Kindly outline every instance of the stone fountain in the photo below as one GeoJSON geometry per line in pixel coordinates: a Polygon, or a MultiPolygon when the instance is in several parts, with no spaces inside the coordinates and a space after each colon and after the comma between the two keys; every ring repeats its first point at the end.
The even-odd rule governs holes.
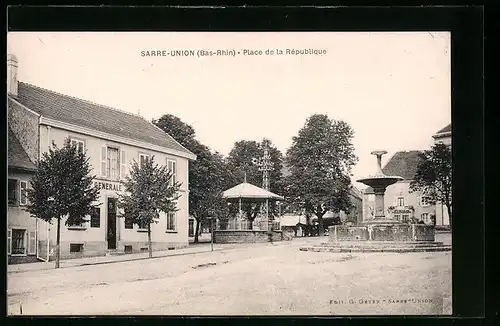
{"type": "Polygon", "coordinates": [[[384,174],[381,167],[382,155],[387,154],[385,150],[371,152],[371,154],[377,156],[377,169],[375,174],[371,176],[357,180],[358,181],[373,188],[375,196],[375,213],[373,218],[363,221],[360,225],[354,226],[337,225],[329,227],[329,242],[319,245],[311,247],[299,248],[303,251],[355,252],[410,252],[433,251],[451,251],[451,245],[445,245],[441,242],[435,242],[435,229],[434,225],[417,224],[411,224],[405,223],[385,215],[384,200],[384,195],[387,187],[403,179],[401,176],[389,176],[384,174]]]}

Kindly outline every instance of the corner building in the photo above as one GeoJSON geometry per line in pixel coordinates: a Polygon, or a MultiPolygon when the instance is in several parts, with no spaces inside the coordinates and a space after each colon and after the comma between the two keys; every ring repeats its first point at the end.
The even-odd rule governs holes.
{"type": "MultiPolygon", "coordinates": [[[[150,122],[139,116],[25,83],[17,81],[17,59],[13,56],[8,57],[8,119],[9,127],[17,138],[32,162],[37,162],[53,143],[60,147],[68,137],[89,157],[95,184],[100,188],[99,205],[87,222],[80,225],[67,226],[61,223],[61,258],[74,258],[86,256],[96,256],[122,252],[128,253],[146,251],[148,246],[146,227],[131,224],[128,219],[118,218],[117,202],[119,193],[124,192],[124,187],[121,183],[129,172],[133,160],[140,163],[154,156],[156,163],[166,165],[174,174],[175,180],[181,183],[181,196],[177,203],[178,212],[168,214],[161,214],[159,223],[151,225],[152,231],[153,250],[163,250],[188,246],[189,179],[188,181],[189,161],[197,159],[195,155],[182,146],[167,134],[150,122]]],[[[39,257],[54,256],[56,241],[56,224],[49,225],[25,213],[21,218],[36,220],[36,252],[39,257]]],[[[9,224],[12,216],[8,216],[9,224]]]]}

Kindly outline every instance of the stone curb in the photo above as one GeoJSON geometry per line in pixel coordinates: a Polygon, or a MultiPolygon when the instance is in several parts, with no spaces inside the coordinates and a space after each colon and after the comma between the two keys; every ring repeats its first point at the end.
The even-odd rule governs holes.
{"type": "Polygon", "coordinates": [[[301,251],[320,252],[343,253],[354,253],[358,252],[367,253],[375,253],[388,252],[397,253],[420,252],[443,252],[452,250],[451,246],[443,246],[439,247],[429,247],[407,248],[337,248],[315,247],[302,247],[298,249],[301,251]]]}

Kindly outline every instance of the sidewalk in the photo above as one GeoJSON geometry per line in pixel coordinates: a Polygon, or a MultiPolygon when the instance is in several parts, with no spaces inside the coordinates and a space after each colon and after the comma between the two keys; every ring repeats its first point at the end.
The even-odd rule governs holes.
{"type": "MultiPolygon", "coordinates": [[[[141,253],[117,255],[79,258],[75,259],[66,259],[60,261],[60,268],[66,268],[91,265],[105,264],[122,262],[146,259],[149,259],[149,254],[147,253],[141,253]]],[[[193,245],[186,248],[162,251],[154,251],[152,259],[166,257],[211,252],[211,243],[193,245]]],[[[8,267],[7,273],[19,273],[33,271],[46,270],[55,269],[55,261],[51,261],[49,262],[43,262],[9,265],[8,267]]],[[[238,244],[213,244],[213,250],[218,251],[236,248],[238,244]]]]}

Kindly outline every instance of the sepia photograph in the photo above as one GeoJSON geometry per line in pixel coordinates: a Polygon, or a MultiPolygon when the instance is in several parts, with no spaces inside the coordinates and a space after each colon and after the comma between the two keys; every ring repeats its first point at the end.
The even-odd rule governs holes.
{"type": "Polygon", "coordinates": [[[451,32],[359,32],[7,32],[8,203],[7,212],[7,315],[12,316],[94,316],[108,315],[211,316],[269,316],[452,315],[452,224],[451,32]]]}

